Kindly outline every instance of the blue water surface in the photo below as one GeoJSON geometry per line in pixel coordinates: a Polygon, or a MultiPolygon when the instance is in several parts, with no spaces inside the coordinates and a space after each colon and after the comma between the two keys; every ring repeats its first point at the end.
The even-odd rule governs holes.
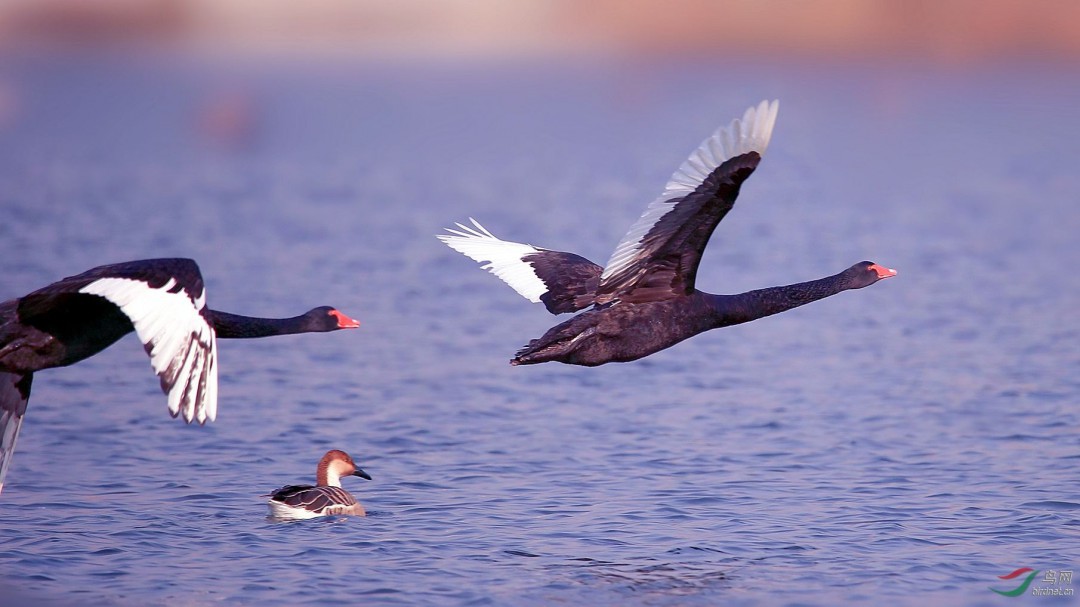
{"type": "MultiPolygon", "coordinates": [[[[77,366],[40,372],[0,504],[0,604],[89,605],[1000,605],[1019,581],[997,578],[1023,566],[1040,571],[1031,588],[1080,586],[1043,580],[1044,572],[1080,570],[1080,256],[1080,80],[1072,67],[1029,65],[970,68],[743,63],[442,66],[336,64],[215,65],[163,57],[9,58],[0,67],[7,105],[0,121],[0,300],[102,263],[183,255],[199,260],[213,308],[257,316],[290,316],[326,303],[362,321],[359,331],[220,343],[221,392],[218,420],[201,428],[172,419],[140,345],[132,336],[77,366]],[[899,277],[760,321],[708,333],[638,362],[593,368],[507,365],[516,349],[558,321],[433,238],[442,228],[473,215],[502,238],[578,253],[600,263],[674,170],[706,135],[764,97],[782,100],[775,134],[765,159],[710,242],[697,279],[700,289],[728,293],[818,278],[867,258],[899,270],[899,277]],[[330,447],[350,451],[375,480],[345,479],[371,515],[287,523],[268,520],[264,494],[280,485],[313,481],[315,462],[330,447]]],[[[1026,597],[1037,604],[1071,604],[1076,597],[1026,597]]]]}

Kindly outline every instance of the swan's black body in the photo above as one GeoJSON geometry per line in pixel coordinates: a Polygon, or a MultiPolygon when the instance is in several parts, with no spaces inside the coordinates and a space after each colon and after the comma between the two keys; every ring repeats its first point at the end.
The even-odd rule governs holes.
{"type": "Polygon", "coordinates": [[[747,322],[794,308],[848,289],[860,288],[876,282],[880,277],[871,262],[861,262],[839,274],[818,280],[786,286],[763,289],[736,295],[714,295],[695,290],[688,295],[635,303],[605,304],[597,306],[554,327],[519,351],[510,364],[517,365],[555,361],[586,366],[595,366],[609,362],[627,362],[644,357],[708,330],[747,322]]]}

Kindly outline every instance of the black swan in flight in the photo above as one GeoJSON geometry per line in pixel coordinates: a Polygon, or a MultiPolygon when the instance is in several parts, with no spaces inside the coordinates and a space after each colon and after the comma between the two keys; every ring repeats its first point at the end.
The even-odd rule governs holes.
{"type": "Polygon", "coordinates": [[[695,279],[702,253],[714,229],[733,206],[742,183],[752,174],[769,144],[779,103],[764,101],[705,140],[675,172],[660,197],[653,201],[621,240],[604,268],[578,255],[499,240],[472,218],[472,227],[461,225],[437,237],[450,247],[479,262],[489,262],[483,266],[532,302],[542,302],[552,314],[591,309],[554,327],[516,353],[512,366],[552,361],[589,366],[640,359],[707,330],[742,323],[784,311],[850,289],[863,288],[897,272],[865,260],[838,274],[809,282],[757,290],[735,295],[713,295],[696,290],[695,279]]]}
{"type": "Polygon", "coordinates": [[[356,328],[360,324],[332,307],[319,307],[295,318],[279,319],[252,318],[207,309],[203,281],[197,264],[189,259],[151,259],[101,266],[43,287],[25,296],[0,303],[0,491],[9,465],[30,393],[33,372],[73,364],[98,353],[134,329],[149,356],[167,399],[171,416],[183,415],[185,422],[215,420],[217,407],[216,338],[247,338],[356,328]]]}
{"type": "Polygon", "coordinates": [[[341,487],[340,480],[342,476],[356,476],[371,481],[371,476],[357,466],[348,454],[339,450],[330,450],[321,459],[318,465],[316,485],[291,485],[280,488],[269,496],[268,504],[271,517],[282,519],[305,519],[323,516],[341,515],[366,516],[365,509],[349,492],[341,487]]]}

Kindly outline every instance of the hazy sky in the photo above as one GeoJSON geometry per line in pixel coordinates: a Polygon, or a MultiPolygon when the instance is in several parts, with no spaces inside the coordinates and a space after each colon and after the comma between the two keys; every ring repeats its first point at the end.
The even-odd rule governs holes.
{"type": "Polygon", "coordinates": [[[0,0],[0,49],[98,46],[133,42],[179,47],[212,53],[338,53],[359,55],[501,57],[594,53],[642,55],[717,53],[857,59],[887,56],[960,63],[1016,57],[1073,61],[1080,57],[1080,3],[1064,0],[904,0],[815,0],[800,2],[788,0],[679,0],[664,2],[645,0],[394,0],[137,0],[0,0]]]}

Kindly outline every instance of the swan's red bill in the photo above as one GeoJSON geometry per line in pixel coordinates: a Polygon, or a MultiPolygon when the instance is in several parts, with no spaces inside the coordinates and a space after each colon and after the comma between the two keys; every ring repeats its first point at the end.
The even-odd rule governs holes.
{"type": "Polygon", "coordinates": [[[878,264],[872,264],[869,268],[877,273],[879,279],[889,278],[897,275],[897,271],[893,269],[882,266],[878,264]]]}
{"type": "Polygon", "coordinates": [[[338,328],[342,329],[357,328],[360,326],[360,322],[347,316],[343,313],[335,309],[330,311],[329,314],[337,319],[338,324],[338,328]]]}

